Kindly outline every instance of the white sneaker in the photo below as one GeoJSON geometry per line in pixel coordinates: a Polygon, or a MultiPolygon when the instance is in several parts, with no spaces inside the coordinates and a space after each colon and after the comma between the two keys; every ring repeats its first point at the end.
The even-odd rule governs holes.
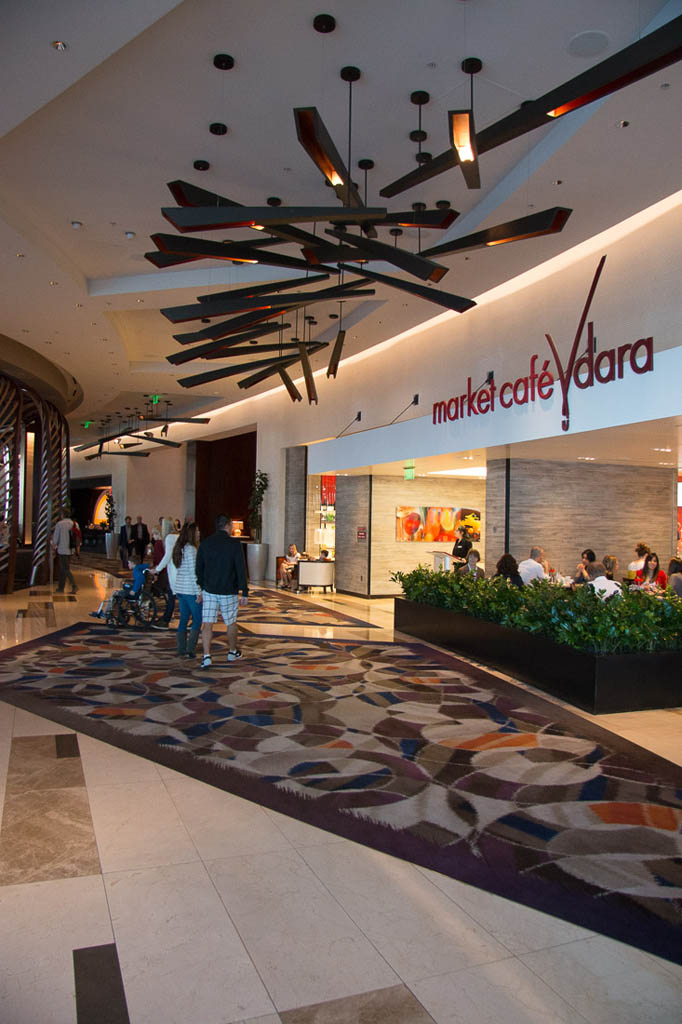
{"type": "Polygon", "coordinates": [[[227,657],[228,661],[234,661],[242,658],[242,651],[238,649],[230,650],[229,649],[227,657]]]}
{"type": "Polygon", "coordinates": [[[201,668],[211,667],[212,663],[212,659],[211,659],[210,655],[204,655],[202,659],[201,668]]]}

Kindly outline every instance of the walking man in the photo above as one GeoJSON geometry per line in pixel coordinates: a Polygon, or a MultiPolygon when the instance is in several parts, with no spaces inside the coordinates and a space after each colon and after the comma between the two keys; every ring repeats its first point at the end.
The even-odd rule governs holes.
{"type": "Polygon", "coordinates": [[[137,520],[133,528],[135,550],[138,555],[139,563],[144,561],[146,548],[149,542],[150,537],[147,525],[143,521],[142,516],[137,516],[137,520]]]}
{"type": "Polygon", "coordinates": [[[197,552],[196,565],[196,579],[203,592],[202,617],[202,641],[203,657],[201,668],[211,667],[211,646],[213,627],[219,611],[227,627],[228,647],[228,661],[235,661],[242,657],[242,652],[237,647],[237,616],[239,606],[245,607],[249,601],[244,560],[241,543],[230,535],[232,523],[228,516],[221,514],[216,519],[216,532],[201,542],[197,552]]]}
{"type": "Polygon", "coordinates": [[[128,515],[120,529],[119,546],[122,568],[126,570],[129,568],[128,560],[133,546],[133,535],[132,518],[128,515]]]}
{"type": "Polygon", "coordinates": [[[70,569],[71,541],[71,531],[73,527],[73,521],[66,515],[66,509],[61,509],[60,518],[55,526],[52,538],[52,546],[58,557],[59,564],[58,573],[58,585],[55,593],[64,593],[65,583],[68,578],[71,586],[71,593],[75,594],[78,588],[70,569]]]}

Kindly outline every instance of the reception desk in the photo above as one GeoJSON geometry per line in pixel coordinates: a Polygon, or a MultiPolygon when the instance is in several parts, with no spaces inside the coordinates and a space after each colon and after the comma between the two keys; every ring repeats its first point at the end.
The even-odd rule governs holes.
{"type": "Polygon", "coordinates": [[[444,570],[445,571],[449,571],[452,566],[452,556],[450,552],[438,551],[432,551],[428,553],[433,556],[433,567],[434,571],[444,570]]]}

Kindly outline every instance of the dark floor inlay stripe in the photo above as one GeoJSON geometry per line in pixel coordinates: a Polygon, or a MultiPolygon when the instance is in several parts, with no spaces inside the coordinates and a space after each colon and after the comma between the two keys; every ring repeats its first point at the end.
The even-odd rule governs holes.
{"type": "Polygon", "coordinates": [[[61,758],[80,757],[80,753],[77,734],[73,733],[71,734],[59,734],[55,735],[56,757],[61,758]]]}
{"type": "Polygon", "coordinates": [[[77,1024],[130,1024],[126,1000],[117,951],[115,943],[72,950],[73,956],[76,998],[77,1024]]]}

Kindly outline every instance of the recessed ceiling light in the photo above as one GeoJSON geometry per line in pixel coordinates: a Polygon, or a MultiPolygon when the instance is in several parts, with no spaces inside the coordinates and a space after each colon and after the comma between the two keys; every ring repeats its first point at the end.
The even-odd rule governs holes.
{"type": "Polygon", "coordinates": [[[210,133],[217,136],[223,136],[227,134],[228,129],[226,124],[221,122],[214,122],[210,124],[209,129],[210,133]]]}
{"type": "Polygon", "coordinates": [[[59,283],[55,280],[50,280],[49,282],[50,286],[57,286],[58,284],[59,283]]]}
{"type": "Polygon", "coordinates": [[[215,55],[213,59],[214,68],[215,67],[220,70],[230,70],[234,68],[235,62],[234,58],[230,55],[221,53],[215,55]]]}
{"type": "Polygon", "coordinates": [[[74,230],[78,230],[79,229],[83,226],[83,222],[82,222],[78,220],[71,220],[71,225],[74,230]]]}
{"type": "Polygon", "coordinates": [[[145,300],[141,298],[139,298],[135,301],[139,304],[142,303],[144,303],[145,300]]]}
{"type": "Polygon", "coordinates": [[[92,321],[90,323],[91,326],[96,326],[98,322],[92,321]]]}
{"type": "Polygon", "coordinates": [[[315,16],[313,20],[313,27],[318,33],[325,34],[333,32],[336,27],[336,20],[331,14],[322,13],[315,16]]]}
{"type": "Polygon", "coordinates": [[[22,333],[26,333],[26,334],[30,333],[30,330],[28,329],[22,329],[22,333]]]}
{"type": "Polygon", "coordinates": [[[651,449],[653,450],[652,451],[660,453],[668,453],[672,452],[672,448],[666,447],[655,447],[651,449]]]}
{"type": "Polygon", "coordinates": [[[78,309],[83,308],[83,304],[81,303],[76,303],[74,307],[78,309]]]}
{"type": "Polygon", "coordinates": [[[584,456],[579,456],[577,461],[589,461],[591,462],[596,460],[596,457],[584,456]]]}
{"type": "Polygon", "coordinates": [[[567,48],[569,55],[576,57],[594,57],[602,53],[608,48],[609,42],[608,36],[603,31],[588,30],[575,35],[569,42],[567,48]]]}
{"type": "Polygon", "coordinates": [[[51,42],[51,45],[56,51],[61,52],[65,51],[68,47],[68,45],[65,41],[59,40],[55,40],[51,42]]]}
{"type": "Polygon", "coordinates": [[[621,120],[617,122],[616,123],[616,127],[625,128],[627,128],[630,124],[631,123],[627,120],[621,120]]]}
{"type": "Polygon", "coordinates": [[[658,464],[661,466],[671,467],[675,464],[672,462],[666,461],[668,462],[659,462],[658,464]]]}
{"type": "Polygon", "coordinates": [[[22,252],[17,252],[16,254],[16,258],[24,258],[25,256],[26,255],[22,252]]]}
{"type": "Polygon", "coordinates": [[[200,171],[208,171],[210,167],[210,163],[203,159],[198,159],[193,162],[193,166],[195,170],[200,171]]]}
{"type": "Polygon", "coordinates": [[[135,238],[137,234],[133,231],[128,230],[124,232],[124,235],[126,239],[131,240],[135,238]]]}

